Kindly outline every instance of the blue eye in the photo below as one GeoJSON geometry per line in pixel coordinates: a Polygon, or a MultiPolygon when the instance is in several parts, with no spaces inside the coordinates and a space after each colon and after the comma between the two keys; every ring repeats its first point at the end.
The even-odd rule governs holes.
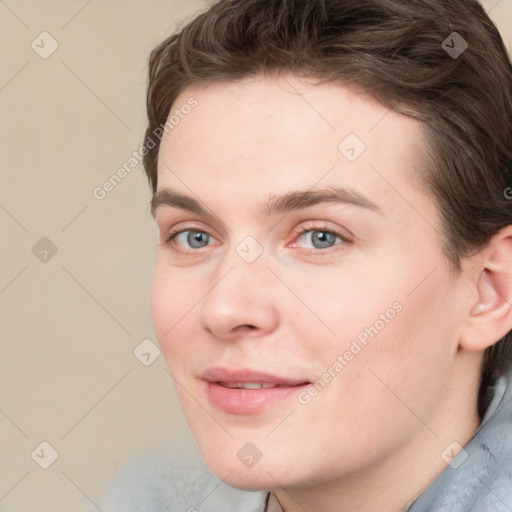
{"type": "Polygon", "coordinates": [[[187,230],[179,233],[171,237],[171,240],[176,238],[179,243],[186,246],[188,244],[190,248],[197,249],[209,245],[210,235],[207,234],[201,231],[191,230],[187,230]]]}
{"type": "MultiPolygon", "coordinates": [[[[295,242],[292,246],[300,245],[304,248],[323,253],[327,253],[329,249],[341,244],[351,244],[350,240],[338,232],[318,226],[317,228],[307,227],[301,228],[295,239],[299,243],[295,242]]],[[[175,231],[169,234],[163,245],[171,246],[176,252],[184,254],[194,252],[211,245],[219,245],[219,242],[213,237],[204,231],[193,229],[184,229],[175,231]]]]}
{"type": "Polygon", "coordinates": [[[322,249],[329,248],[337,244],[336,242],[338,239],[338,243],[342,242],[344,239],[336,233],[331,231],[326,230],[310,229],[305,229],[300,233],[299,239],[305,239],[310,242],[314,249],[322,249]]]}

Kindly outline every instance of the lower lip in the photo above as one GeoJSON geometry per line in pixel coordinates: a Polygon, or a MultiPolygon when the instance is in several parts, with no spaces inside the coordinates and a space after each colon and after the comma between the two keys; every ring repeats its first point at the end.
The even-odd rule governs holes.
{"type": "Polygon", "coordinates": [[[233,389],[224,387],[219,384],[211,382],[206,382],[207,388],[206,392],[209,400],[215,407],[225,412],[233,414],[256,414],[262,412],[270,406],[277,403],[294,397],[301,391],[307,388],[310,384],[301,385],[286,387],[279,387],[263,389],[245,389],[241,388],[233,389]]]}

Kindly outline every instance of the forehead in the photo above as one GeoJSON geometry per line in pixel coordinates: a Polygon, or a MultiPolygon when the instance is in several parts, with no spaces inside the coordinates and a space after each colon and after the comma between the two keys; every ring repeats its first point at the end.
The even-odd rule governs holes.
{"type": "Polygon", "coordinates": [[[222,197],[225,193],[238,198],[241,206],[253,199],[268,197],[269,192],[284,193],[291,189],[310,188],[318,184],[328,186],[341,185],[362,191],[377,200],[398,201],[397,191],[401,189],[407,195],[423,170],[424,135],[422,125],[417,121],[391,111],[357,88],[338,84],[317,85],[291,76],[277,78],[259,77],[229,82],[195,85],[184,90],[172,105],[171,115],[175,114],[173,126],[163,136],[159,153],[158,174],[158,188],[169,187],[185,192],[189,187],[222,197]],[[180,110],[192,97],[198,104],[193,108],[180,110]]]}

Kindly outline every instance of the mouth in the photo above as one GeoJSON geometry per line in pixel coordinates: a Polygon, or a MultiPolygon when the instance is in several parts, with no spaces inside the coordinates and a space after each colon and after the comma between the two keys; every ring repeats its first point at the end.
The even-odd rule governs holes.
{"type": "Polygon", "coordinates": [[[241,383],[221,382],[217,382],[216,384],[229,389],[270,389],[278,387],[293,387],[279,384],[275,384],[262,382],[245,382],[241,383]]]}
{"type": "Polygon", "coordinates": [[[252,370],[233,370],[216,367],[205,371],[202,377],[205,383],[205,392],[208,400],[216,409],[232,414],[258,414],[278,404],[282,405],[283,401],[289,400],[312,383],[305,379],[279,376],[252,370]]]}

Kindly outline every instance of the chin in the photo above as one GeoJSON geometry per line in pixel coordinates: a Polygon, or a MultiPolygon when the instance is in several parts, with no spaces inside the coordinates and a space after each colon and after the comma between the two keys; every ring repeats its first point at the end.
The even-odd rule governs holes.
{"type": "Polygon", "coordinates": [[[237,451],[232,451],[226,447],[225,449],[216,451],[211,449],[206,452],[202,450],[203,457],[207,465],[211,472],[226,484],[239,489],[250,491],[267,491],[284,486],[293,486],[294,482],[290,480],[289,464],[282,460],[271,459],[263,455],[259,460],[249,467],[244,464],[237,455],[237,451]],[[222,456],[218,455],[222,452],[222,456]]]}
{"type": "Polygon", "coordinates": [[[214,473],[218,478],[223,480],[225,484],[238,489],[249,491],[268,491],[277,487],[280,487],[274,479],[263,469],[255,472],[255,468],[250,469],[235,469],[227,478],[225,474],[214,473]]]}

